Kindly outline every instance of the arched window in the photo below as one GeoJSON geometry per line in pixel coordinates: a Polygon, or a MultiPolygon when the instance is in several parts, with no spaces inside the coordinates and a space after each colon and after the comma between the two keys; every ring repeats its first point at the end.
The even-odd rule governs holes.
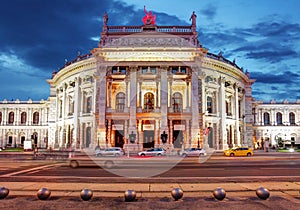
{"type": "Polygon", "coordinates": [[[91,113],[92,109],[92,98],[90,95],[88,98],[87,96],[86,105],[86,113],[91,113]]]}
{"type": "Polygon", "coordinates": [[[212,107],[212,97],[208,96],[207,97],[207,111],[208,113],[212,113],[213,112],[212,107]]]}
{"type": "Polygon", "coordinates": [[[2,112],[0,112],[0,125],[2,122],[2,112]]]}
{"type": "Polygon", "coordinates": [[[9,114],[9,118],[8,122],[9,124],[13,124],[14,122],[14,112],[10,112],[9,114]]]}
{"type": "Polygon", "coordinates": [[[290,125],[295,125],[295,114],[292,112],[290,112],[289,115],[289,121],[290,125]]]}
{"type": "Polygon", "coordinates": [[[27,119],[27,115],[26,112],[22,112],[21,115],[21,124],[26,124],[27,119]]]}
{"type": "Polygon", "coordinates": [[[153,94],[149,92],[145,94],[144,97],[144,112],[151,112],[154,108],[154,94],[153,94]]]}
{"type": "Polygon", "coordinates": [[[38,112],[34,112],[33,115],[33,124],[37,125],[38,123],[39,125],[39,113],[38,112]]]}
{"type": "Polygon", "coordinates": [[[123,92],[119,92],[116,96],[116,111],[118,112],[122,112],[124,111],[125,103],[125,94],[123,92]]]}
{"type": "Polygon", "coordinates": [[[277,125],[282,125],[282,115],[279,111],[278,113],[277,111],[276,116],[277,125]]]}
{"type": "Polygon", "coordinates": [[[270,125],[270,117],[269,113],[265,112],[263,116],[264,116],[264,125],[270,125]]]}
{"type": "Polygon", "coordinates": [[[172,105],[173,107],[173,111],[176,112],[182,112],[182,96],[181,94],[177,92],[178,93],[174,93],[173,96],[173,101],[172,99],[173,103],[172,105]]]}

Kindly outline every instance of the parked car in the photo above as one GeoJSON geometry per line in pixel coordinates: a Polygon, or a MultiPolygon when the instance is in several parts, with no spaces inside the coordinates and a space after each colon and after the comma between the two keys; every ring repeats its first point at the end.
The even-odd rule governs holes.
{"type": "Polygon", "coordinates": [[[202,148],[188,148],[190,149],[185,149],[181,154],[181,155],[186,157],[187,156],[206,156],[206,151],[202,148]]]}
{"type": "Polygon", "coordinates": [[[139,152],[138,155],[141,156],[159,156],[166,155],[166,150],[165,150],[162,148],[151,148],[153,149],[149,149],[139,152]]]}
{"type": "Polygon", "coordinates": [[[104,156],[120,156],[125,154],[124,150],[120,147],[113,147],[109,148],[103,149],[98,148],[100,149],[96,149],[96,155],[97,157],[104,156]]]}
{"type": "Polygon", "coordinates": [[[224,151],[224,155],[227,156],[232,156],[230,157],[237,156],[252,156],[253,154],[253,150],[251,148],[245,147],[238,147],[236,148],[228,149],[224,151]]]}

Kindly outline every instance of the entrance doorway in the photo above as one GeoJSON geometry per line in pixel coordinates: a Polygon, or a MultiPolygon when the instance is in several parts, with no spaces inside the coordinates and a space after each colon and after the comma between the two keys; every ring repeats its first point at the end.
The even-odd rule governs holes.
{"type": "Polygon", "coordinates": [[[174,148],[182,148],[183,140],[183,132],[180,130],[174,130],[173,133],[173,142],[174,148]]]}
{"type": "Polygon", "coordinates": [[[145,130],[144,132],[143,147],[146,148],[154,148],[154,131],[150,130],[145,130]]]}
{"type": "Polygon", "coordinates": [[[207,137],[208,135],[208,142],[209,148],[213,148],[213,132],[212,127],[207,128],[209,129],[208,132],[207,137]]]}
{"type": "Polygon", "coordinates": [[[115,147],[119,147],[123,148],[124,142],[124,131],[122,130],[115,130],[115,147]]]}

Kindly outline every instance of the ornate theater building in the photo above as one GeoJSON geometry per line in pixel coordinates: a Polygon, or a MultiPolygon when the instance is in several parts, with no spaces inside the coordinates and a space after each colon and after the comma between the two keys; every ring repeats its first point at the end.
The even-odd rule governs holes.
{"type": "Polygon", "coordinates": [[[71,147],[79,149],[88,148],[116,146],[135,151],[153,147],[161,147],[178,150],[191,147],[202,147],[223,150],[231,147],[243,145],[253,147],[252,85],[255,81],[235,63],[224,58],[221,53],[217,55],[211,53],[201,45],[196,28],[196,14],[191,15],[192,24],[188,26],[156,26],[155,15],[147,11],[141,26],[109,26],[107,14],[103,15],[103,26],[99,43],[97,47],[91,50],[90,54],[80,55],[73,61],[67,63],[47,81],[50,85],[50,95],[47,101],[30,103],[26,102],[0,102],[0,145],[5,146],[22,145],[22,140],[33,140],[38,147],[66,148],[71,147]],[[39,121],[35,122],[34,113],[38,113],[39,121]],[[23,119],[24,112],[27,117],[23,119]]]}

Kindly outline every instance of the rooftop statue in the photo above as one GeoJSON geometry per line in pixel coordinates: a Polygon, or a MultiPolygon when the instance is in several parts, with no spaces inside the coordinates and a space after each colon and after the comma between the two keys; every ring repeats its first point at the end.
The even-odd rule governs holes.
{"type": "Polygon", "coordinates": [[[192,26],[196,27],[196,17],[197,17],[195,13],[195,11],[193,11],[192,16],[191,14],[190,20],[192,20],[192,26]]]}
{"type": "Polygon", "coordinates": [[[155,25],[156,17],[156,15],[154,15],[153,16],[152,11],[147,12],[146,10],[146,6],[144,6],[144,11],[145,15],[142,20],[145,26],[146,25],[155,25]]]}

